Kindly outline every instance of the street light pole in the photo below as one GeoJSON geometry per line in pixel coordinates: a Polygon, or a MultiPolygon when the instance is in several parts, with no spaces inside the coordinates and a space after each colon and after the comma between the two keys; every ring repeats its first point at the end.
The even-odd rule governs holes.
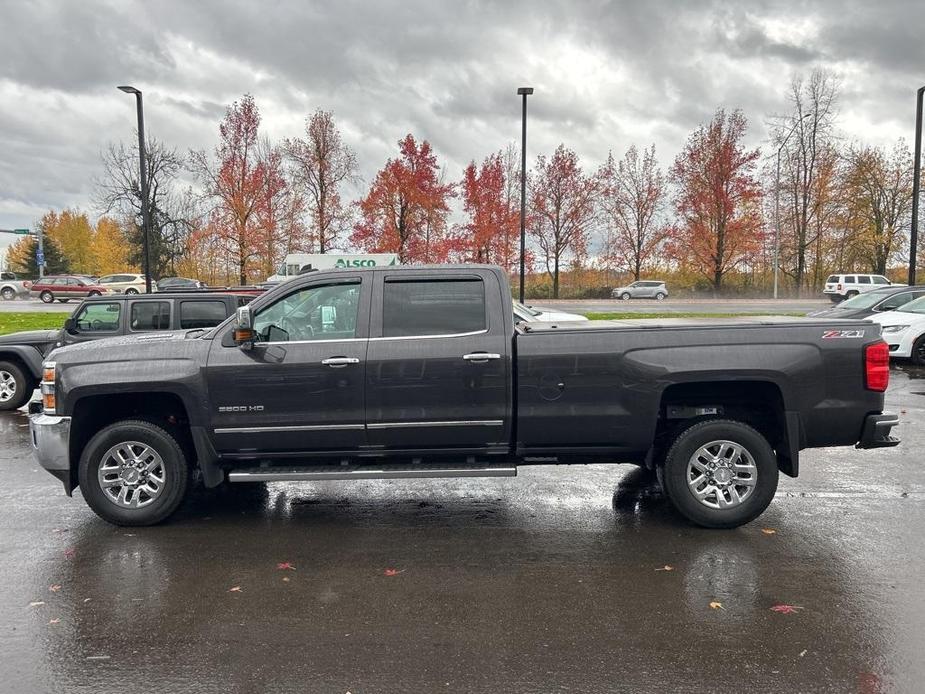
{"type": "Polygon", "coordinates": [[[925,94],[925,85],[917,90],[916,125],[914,151],[914,165],[912,211],[908,284],[912,286],[916,284],[916,274],[918,230],[918,217],[920,190],[922,133],[923,123],[923,94],[925,94]]]}
{"type": "Polygon", "coordinates": [[[146,293],[151,294],[150,260],[149,255],[149,230],[150,226],[148,197],[149,192],[144,131],[144,124],[142,91],[130,86],[119,86],[118,89],[126,93],[134,94],[136,98],[138,138],[139,142],[140,178],[142,217],[143,259],[146,293]]]}
{"type": "Polygon", "coordinates": [[[780,238],[781,234],[780,217],[780,178],[781,156],[782,151],[800,123],[807,118],[813,115],[812,111],[801,117],[792,127],[777,150],[776,163],[775,194],[775,234],[773,284],[773,298],[778,300],[779,270],[780,238]]]}
{"type": "Polygon", "coordinates": [[[525,220],[526,202],[525,198],[526,192],[526,140],[527,96],[533,94],[534,89],[530,87],[522,87],[517,89],[517,94],[522,96],[522,146],[521,169],[521,196],[520,229],[519,301],[523,304],[525,293],[525,220]]]}

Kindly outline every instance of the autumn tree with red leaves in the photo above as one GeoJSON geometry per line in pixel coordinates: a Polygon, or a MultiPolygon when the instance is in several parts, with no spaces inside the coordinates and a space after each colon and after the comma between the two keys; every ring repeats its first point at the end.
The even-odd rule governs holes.
{"type": "Polygon", "coordinates": [[[425,140],[418,145],[413,136],[409,134],[399,142],[400,156],[396,159],[390,159],[378,173],[367,195],[357,203],[361,216],[349,240],[364,252],[373,253],[386,252],[397,253],[402,264],[445,262],[449,253],[450,245],[447,233],[448,200],[455,195],[453,184],[445,184],[441,179],[439,166],[429,143],[425,140]]]}
{"type": "Polygon", "coordinates": [[[642,270],[657,257],[667,237],[667,230],[660,217],[664,203],[666,186],[663,174],[658,166],[654,146],[644,150],[641,157],[636,147],[632,145],[618,163],[610,152],[606,163],[599,172],[599,203],[607,225],[607,233],[603,255],[608,264],[633,273],[635,280],[639,280],[642,270]]]}
{"type": "Polygon", "coordinates": [[[333,114],[319,109],[306,122],[304,139],[296,138],[284,140],[283,148],[292,166],[295,180],[303,192],[310,220],[308,238],[310,250],[324,253],[337,247],[343,232],[350,227],[351,207],[343,203],[340,192],[340,185],[357,179],[357,163],[355,155],[343,141],[341,135],[334,122],[333,114]]]}
{"type": "Polygon", "coordinates": [[[514,209],[511,199],[508,195],[509,183],[503,156],[501,152],[488,156],[479,167],[473,160],[466,169],[461,184],[463,203],[468,222],[457,229],[454,252],[462,262],[492,263],[500,266],[509,272],[513,272],[519,261],[519,210],[514,209]]]}
{"type": "Polygon", "coordinates": [[[539,247],[545,263],[547,273],[553,281],[553,298],[559,298],[560,266],[570,256],[582,256],[586,253],[591,227],[594,221],[597,184],[595,178],[583,175],[577,154],[560,144],[550,160],[542,155],[538,157],[537,164],[530,178],[530,200],[532,216],[529,220],[529,233],[539,247]]]}
{"type": "Polygon", "coordinates": [[[240,102],[235,102],[229,107],[219,129],[221,139],[214,152],[214,160],[201,151],[191,153],[191,168],[199,179],[212,203],[212,226],[221,242],[225,245],[237,268],[240,282],[246,284],[255,259],[268,252],[276,253],[278,245],[272,239],[276,231],[276,220],[268,208],[281,195],[286,183],[281,174],[279,157],[273,148],[261,143],[259,136],[260,114],[252,96],[246,93],[240,102]]]}
{"type": "Polygon", "coordinates": [[[746,263],[751,255],[759,251],[762,239],[761,188],[754,174],[759,150],[746,150],[742,144],[748,121],[738,109],[729,114],[720,108],[709,124],[700,127],[690,135],[684,149],[677,157],[671,170],[672,179],[678,190],[675,205],[680,218],[678,226],[673,230],[671,242],[673,253],[679,262],[688,264],[709,279],[715,292],[722,290],[723,280],[729,271],[746,263]]]}

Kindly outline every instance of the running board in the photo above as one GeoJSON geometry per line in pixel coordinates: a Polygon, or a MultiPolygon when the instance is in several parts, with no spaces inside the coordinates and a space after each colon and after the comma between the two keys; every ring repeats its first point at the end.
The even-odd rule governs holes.
{"type": "Polygon", "coordinates": [[[431,478],[500,477],[512,477],[517,475],[517,467],[496,465],[480,466],[464,466],[454,467],[418,465],[410,467],[336,466],[317,466],[297,468],[265,467],[232,470],[228,474],[228,482],[320,481],[327,480],[386,479],[431,478]]]}

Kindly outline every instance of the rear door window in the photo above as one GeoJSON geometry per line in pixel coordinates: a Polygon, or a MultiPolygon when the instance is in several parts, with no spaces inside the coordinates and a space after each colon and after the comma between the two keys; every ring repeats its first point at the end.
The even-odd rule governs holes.
{"type": "Polygon", "coordinates": [[[871,284],[871,277],[866,275],[860,275],[862,276],[858,276],[857,281],[858,284],[871,284]]]}
{"type": "Polygon", "coordinates": [[[170,329],[170,303],[163,301],[137,301],[132,303],[129,326],[131,330],[137,332],[164,330],[170,329]]]}
{"type": "Polygon", "coordinates": [[[224,321],[228,314],[225,303],[221,301],[180,301],[179,306],[179,320],[181,329],[192,329],[213,327],[224,321]]]}
{"type": "Polygon", "coordinates": [[[890,280],[885,277],[881,276],[874,276],[872,281],[876,284],[890,284],[890,280]]]}
{"type": "Polygon", "coordinates": [[[851,275],[847,275],[845,276],[844,277],[844,283],[847,284],[856,283],[856,277],[851,275]]]}
{"type": "Polygon", "coordinates": [[[450,280],[391,280],[387,278],[384,284],[382,330],[383,337],[399,337],[460,334],[480,332],[487,330],[486,305],[484,283],[480,278],[462,278],[450,280]]]}

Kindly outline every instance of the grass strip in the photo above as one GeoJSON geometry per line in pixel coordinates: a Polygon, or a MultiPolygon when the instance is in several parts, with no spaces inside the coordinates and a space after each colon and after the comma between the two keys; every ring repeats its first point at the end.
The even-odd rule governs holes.
{"type": "Polygon", "coordinates": [[[29,330],[54,329],[61,328],[71,312],[0,312],[0,335],[29,330]]]}

